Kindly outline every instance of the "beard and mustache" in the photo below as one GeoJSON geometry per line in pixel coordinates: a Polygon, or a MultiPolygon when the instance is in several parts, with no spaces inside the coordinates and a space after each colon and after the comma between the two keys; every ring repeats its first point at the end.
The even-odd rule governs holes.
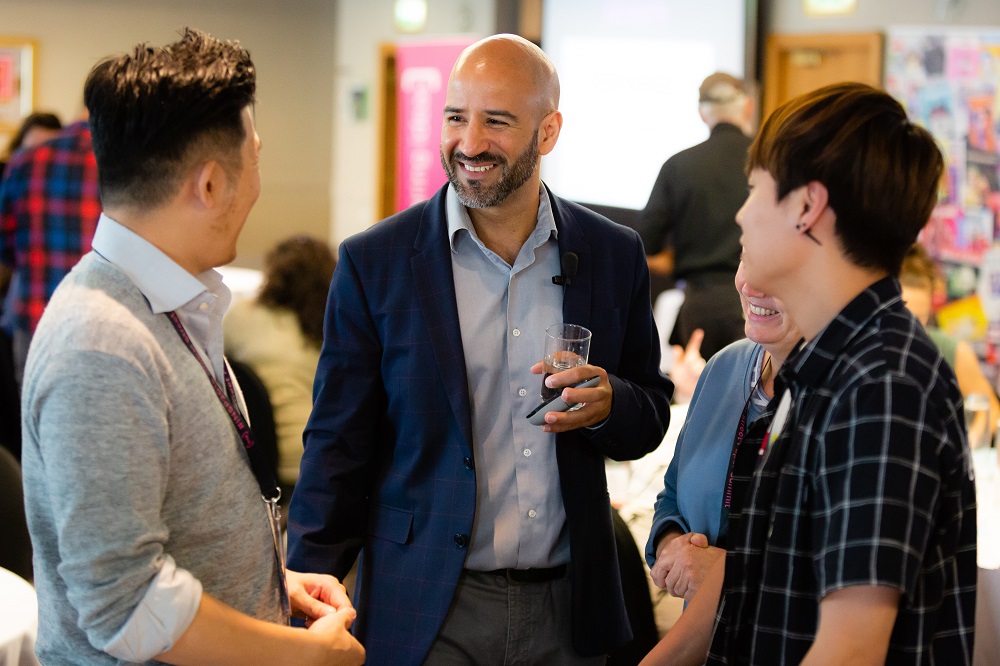
{"type": "Polygon", "coordinates": [[[538,133],[536,129],[526,149],[511,163],[496,154],[484,152],[474,156],[468,156],[456,150],[448,157],[441,149],[441,162],[449,181],[454,188],[461,203],[468,208],[484,208],[496,206],[529,180],[538,164],[539,154],[537,143],[538,133]],[[479,181],[462,182],[458,175],[460,167],[459,161],[475,166],[481,164],[495,164],[494,169],[501,169],[500,178],[491,186],[479,181]]]}

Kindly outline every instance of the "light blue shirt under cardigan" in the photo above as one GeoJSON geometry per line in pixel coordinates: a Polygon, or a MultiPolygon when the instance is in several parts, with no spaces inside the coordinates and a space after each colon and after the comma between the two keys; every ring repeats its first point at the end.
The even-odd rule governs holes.
{"type": "Polygon", "coordinates": [[[231,293],[219,272],[210,269],[195,277],[184,269],[153,245],[124,226],[102,213],[99,219],[92,245],[93,249],[129,277],[149,302],[152,312],[156,314],[176,311],[190,337],[220,384],[223,380],[224,349],[222,319],[232,300],[231,293]]]}
{"type": "MultiPolygon", "coordinates": [[[[651,568],[655,562],[656,545],[670,523],[676,523],[684,533],[699,532],[706,535],[710,545],[716,545],[726,526],[722,520],[723,493],[735,435],[743,409],[754,388],[760,370],[763,348],[747,338],[729,345],[711,358],[700,376],[687,411],[687,417],[678,438],[674,454],[664,478],[664,488],[656,498],[652,527],[645,551],[646,560],[651,568]]],[[[748,415],[748,424],[764,413],[761,405],[752,402],[748,415]]]]}
{"type": "Polygon", "coordinates": [[[476,511],[466,568],[483,571],[501,568],[544,568],[569,562],[569,542],[555,450],[556,436],[528,423],[525,417],[540,401],[541,375],[533,375],[529,368],[543,358],[545,330],[549,325],[562,322],[563,287],[552,283],[552,277],[560,274],[560,260],[556,226],[547,190],[542,184],[536,226],[511,266],[481,243],[467,211],[450,186],[445,199],[455,288],[470,396],[477,491],[476,511]]]}

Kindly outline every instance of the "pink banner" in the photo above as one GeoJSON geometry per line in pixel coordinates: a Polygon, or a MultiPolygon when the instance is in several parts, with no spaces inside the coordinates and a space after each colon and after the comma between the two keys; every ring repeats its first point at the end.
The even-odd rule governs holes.
{"type": "Polygon", "coordinates": [[[397,142],[395,203],[397,212],[431,197],[447,180],[440,162],[439,150],[443,108],[445,104],[447,81],[454,62],[463,49],[475,40],[470,39],[399,44],[395,51],[397,108],[396,127],[397,142]]]}
{"type": "Polygon", "coordinates": [[[0,101],[5,103],[13,99],[17,95],[16,74],[16,63],[14,58],[8,54],[0,54],[0,101]]]}

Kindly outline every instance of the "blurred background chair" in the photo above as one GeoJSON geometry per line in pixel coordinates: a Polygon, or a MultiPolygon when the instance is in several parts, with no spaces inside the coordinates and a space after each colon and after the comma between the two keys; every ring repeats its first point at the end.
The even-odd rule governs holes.
{"type": "Polygon", "coordinates": [[[23,494],[22,478],[20,464],[6,448],[0,446],[0,567],[8,570],[29,581],[33,581],[32,560],[32,549],[26,521],[23,494]]]}
{"type": "Polygon", "coordinates": [[[620,572],[626,609],[633,634],[632,641],[608,656],[607,666],[634,666],[640,662],[659,640],[645,566],[642,556],[629,528],[617,509],[612,509],[612,517],[620,572]]]}
{"type": "MultiPolygon", "coordinates": [[[[269,462],[269,466],[277,475],[278,457],[278,450],[276,429],[271,401],[266,387],[249,365],[232,359],[227,360],[241,389],[247,409],[255,446],[260,446],[267,455],[269,462]]],[[[283,502],[288,500],[283,489],[283,502]]]]}

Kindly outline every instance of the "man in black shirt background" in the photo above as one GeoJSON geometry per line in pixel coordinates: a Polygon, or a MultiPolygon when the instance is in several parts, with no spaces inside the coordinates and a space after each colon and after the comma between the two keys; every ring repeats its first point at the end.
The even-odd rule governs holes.
{"type": "Polygon", "coordinates": [[[728,74],[717,72],[706,78],[699,89],[699,115],[710,129],[710,137],[704,142],[680,152],[668,159],[661,168],[641,217],[638,229],[643,241],[651,274],[674,277],[686,294],[670,339],[672,344],[686,345],[692,332],[699,327],[706,332],[701,346],[702,356],[707,358],[726,345],[744,336],[739,296],[732,287],[740,256],[739,229],[735,223],[735,214],[746,198],[745,160],[751,140],[748,135],[754,106],[742,81],[728,74]]]}

